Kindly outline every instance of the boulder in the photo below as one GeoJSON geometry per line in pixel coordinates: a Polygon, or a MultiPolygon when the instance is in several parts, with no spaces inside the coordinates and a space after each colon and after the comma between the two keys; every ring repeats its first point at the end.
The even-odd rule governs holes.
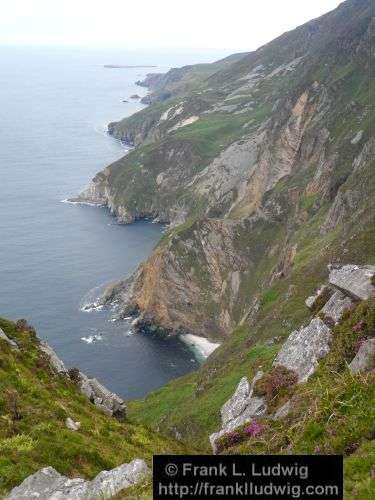
{"type": "Polygon", "coordinates": [[[309,325],[293,332],[290,335],[279,352],[273,364],[275,366],[280,365],[297,373],[299,383],[304,382],[310,377],[317,367],[320,359],[328,353],[330,349],[329,345],[331,340],[331,331],[320,318],[313,318],[309,325]]]}
{"type": "Polygon", "coordinates": [[[3,340],[8,343],[11,348],[11,349],[18,350],[19,350],[19,348],[17,344],[14,340],[9,338],[1,328],[0,329],[0,340],[3,340]]]}
{"type": "Polygon", "coordinates": [[[375,354],[375,339],[372,338],[367,340],[362,343],[356,355],[353,359],[349,365],[349,369],[351,373],[355,374],[366,370],[372,368],[373,361],[375,354]]]}
{"type": "Polygon", "coordinates": [[[71,419],[69,416],[65,421],[65,426],[69,429],[74,431],[78,431],[79,430],[81,425],[80,422],[76,422],[71,419]]]}
{"type": "Polygon", "coordinates": [[[120,419],[126,417],[127,408],[126,403],[116,394],[110,391],[95,378],[90,378],[81,372],[80,373],[80,381],[79,386],[82,393],[98,408],[108,415],[113,416],[120,419]]]}
{"type": "Polygon", "coordinates": [[[5,500],[29,500],[34,497],[40,500],[100,500],[112,497],[122,490],[143,480],[148,475],[149,470],[145,462],[139,459],[135,459],[131,463],[121,465],[109,471],[101,471],[91,482],[80,478],[70,479],[60,474],[53,467],[47,467],[26,478],[20,485],[12,489],[5,500]]]}
{"type": "Polygon", "coordinates": [[[250,385],[247,378],[243,377],[240,381],[235,391],[229,400],[222,406],[221,411],[222,428],[217,432],[210,435],[209,439],[214,453],[218,452],[217,451],[216,441],[221,437],[246,423],[251,421],[253,417],[260,416],[266,412],[266,406],[265,399],[260,397],[253,397],[253,392],[255,384],[262,376],[264,372],[258,371],[250,385]]]}
{"type": "Polygon", "coordinates": [[[342,292],[336,291],[331,297],[322,309],[321,312],[324,316],[324,318],[328,318],[330,320],[335,324],[337,324],[341,318],[345,310],[350,309],[353,303],[351,299],[343,294],[342,292]]]}
{"type": "Polygon", "coordinates": [[[371,283],[371,279],[375,272],[375,266],[358,266],[354,265],[334,266],[332,265],[328,267],[330,271],[329,278],[329,282],[338,289],[357,300],[366,300],[375,295],[375,286],[371,283]]]}
{"type": "Polygon", "coordinates": [[[41,351],[45,353],[49,359],[51,365],[58,373],[62,373],[67,374],[67,370],[63,362],[57,355],[53,349],[44,341],[41,341],[39,346],[41,351]]]}

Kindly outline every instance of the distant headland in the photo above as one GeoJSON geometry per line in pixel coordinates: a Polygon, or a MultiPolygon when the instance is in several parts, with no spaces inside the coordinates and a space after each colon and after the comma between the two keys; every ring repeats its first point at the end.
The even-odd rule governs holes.
{"type": "Polygon", "coordinates": [[[152,65],[119,65],[111,64],[107,64],[103,66],[105,67],[103,68],[111,68],[122,69],[139,68],[137,69],[144,68],[154,68],[158,66],[152,65]]]}

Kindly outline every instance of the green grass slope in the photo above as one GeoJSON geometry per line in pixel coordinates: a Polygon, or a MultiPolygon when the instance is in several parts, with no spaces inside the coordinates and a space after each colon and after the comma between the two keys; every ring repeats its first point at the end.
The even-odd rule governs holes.
{"type": "Polygon", "coordinates": [[[38,339],[28,331],[18,331],[12,322],[0,318],[0,326],[10,339],[14,339],[20,347],[20,351],[12,350],[5,341],[0,340],[0,497],[23,480],[27,476],[46,466],[52,466],[61,473],[73,477],[92,478],[103,469],[110,469],[138,457],[146,459],[149,464],[154,453],[183,452],[187,449],[172,439],[167,439],[141,425],[132,423],[128,421],[120,422],[103,414],[80,393],[76,385],[67,378],[52,371],[47,358],[38,348],[38,339]],[[75,432],[64,427],[67,416],[82,423],[80,430],[75,432]]]}

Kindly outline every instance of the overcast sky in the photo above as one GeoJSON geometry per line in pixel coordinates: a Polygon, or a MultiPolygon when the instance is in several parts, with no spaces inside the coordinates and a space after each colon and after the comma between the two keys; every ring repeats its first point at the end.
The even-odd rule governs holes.
{"type": "Polygon", "coordinates": [[[286,31],[291,29],[336,7],[340,0],[175,0],[8,0],[2,0],[0,11],[0,44],[15,45],[84,46],[93,47],[146,48],[159,48],[218,49],[232,51],[240,51],[252,50],[286,31]]]}

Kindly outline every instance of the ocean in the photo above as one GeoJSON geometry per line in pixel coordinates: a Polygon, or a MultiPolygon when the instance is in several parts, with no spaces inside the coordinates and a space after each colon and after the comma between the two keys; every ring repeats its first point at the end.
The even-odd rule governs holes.
{"type": "Polygon", "coordinates": [[[0,52],[0,112],[2,125],[0,131],[0,316],[13,319],[26,318],[36,329],[40,337],[48,341],[68,367],[77,367],[90,376],[95,376],[109,388],[125,398],[139,398],[170,380],[196,368],[199,363],[190,349],[176,338],[163,338],[141,334],[132,334],[129,321],[111,322],[110,312],[106,310],[87,312],[81,310],[105,284],[130,274],[149,254],[161,236],[163,227],[142,221],[128,226],[118,225],[106,209],[68,204],[61,201],[78,193],[97,172],[126,153],[123,145],[106,134],[107,123],[130,115],[144,106],[129,96],[135,94],[144,95],[147,90],[135,85],[135,81],[144,78],[148,72],[165,72],[169,67],[218,59],[226,54],[155,51],[130,51],[115,49],[21,48],[1,47],[0,52]],[[104,65],[156,65],[156,68],[109,68],[104,65]]]}

